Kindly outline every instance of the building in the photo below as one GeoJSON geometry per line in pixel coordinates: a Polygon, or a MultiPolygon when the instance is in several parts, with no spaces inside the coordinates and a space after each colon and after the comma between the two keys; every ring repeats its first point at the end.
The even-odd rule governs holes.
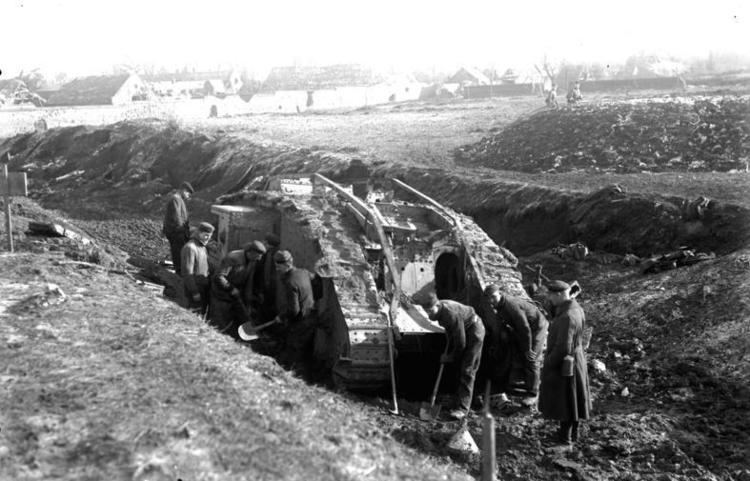
{"type": "Polygon", "coordinates": [[[144,75],[143,78],[154,94],[160,97],[175,97],[202,98],[206,96],[221,96],[237,94],[243,86],[242,74],[235,70],[229,71],[215,71],[201,72],[189,71],[144,75]]]}
{"type": "Polygon", "coordinates": [[[308,110],[324,110],[342,108],[357,108],[365,106],[418,99],[423,85],[410,76],[398,75],[384,75],[364,66],[353,64],[341,64],[324,66],[290,66],[273,68],[259,90],[250,100],[251,110],[255,112],[300,112],[308,110]]]}
{"type": "Polygon", "coordinates": [[[458,84],[462,86],[471,85],[490,85],[492,80],[478,69],[470,67],[462,67],[455,73],[445,81],[445,84],[458,84]]]}
{"type": "Polygon", "coordinates": [[[59,90],[51,92],[47,100],[47,106],[105,105],[121,105],[128,104],[134,101],[147,99],[149,90],[137,74],[121,74],[116,75],[93,76],[77,78],[61,86],[59,90]]]}

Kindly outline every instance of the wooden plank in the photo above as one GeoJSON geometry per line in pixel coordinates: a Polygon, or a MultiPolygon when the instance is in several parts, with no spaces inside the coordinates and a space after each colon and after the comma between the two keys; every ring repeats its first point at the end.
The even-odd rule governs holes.
{"type": "Polygon", "coordinates": [[[9,172],[7,178],[0,172],[0,195],[21,196],[28,196],[27,183],[27,177],[25,172],[9,172]]]}

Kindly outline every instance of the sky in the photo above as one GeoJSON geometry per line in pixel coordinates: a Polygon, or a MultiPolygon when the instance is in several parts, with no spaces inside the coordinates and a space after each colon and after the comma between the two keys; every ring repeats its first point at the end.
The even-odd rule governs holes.
{"type": "Polygon", "coordinates": [[[750,54],[750,0],[623,0],[615,3],[601,0],[562,1],[454,0],[413,1],[409,0],[209,0],[1,0],[0,5],[0,26],[5,40],[0,48],[1,79],[38,67],[44,72],[65,72],[72,76],[108,72],[117,64],[163,66],[168,69],[187,66],[205,69],[230,66],[245,68],[259,75],[273,65],[355,63],[404,71],[448,70],[464,65],[501,68],[538,65],[545,56],[552,61],[622,63],[630,55],[640,53],[682,57],[705,57],[710,52],[750,54]]]}

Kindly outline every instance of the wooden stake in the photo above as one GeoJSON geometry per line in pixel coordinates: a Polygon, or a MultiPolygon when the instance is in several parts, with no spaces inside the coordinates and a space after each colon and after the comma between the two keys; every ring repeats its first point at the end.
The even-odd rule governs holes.
{"type": "MultiPolygon", "coordinates": [[[[10,190],[10,182],[7,163],[3,163],[3,174],[6,184],[6,188],[4,197],[7,239],[8,248],[11,253],[14,251],[12,235],[11,201],[10,190]]],[[[8,157],[10,161],[10,154],[8,157]]]]}
{"type": "Polygon", "coordinates": [[[482,419],[482,435],[481,458],[481,481],[495,481],[497,468],[496,459],[496,444],[494,419],[489,409],[490,405],[491,382],[488,380],[486,384],[483,414],[482,419]]]}

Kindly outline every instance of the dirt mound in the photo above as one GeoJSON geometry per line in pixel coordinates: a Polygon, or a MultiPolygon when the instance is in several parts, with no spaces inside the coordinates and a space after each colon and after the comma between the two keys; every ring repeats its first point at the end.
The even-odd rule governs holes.
{"type": "Polygon", "coordinates": [[[456,150],[456,161],[499,169],[529,172],[563,172],[580,169],[614,172],[717,171],[746,170],[750,154],[750,99],[746,97],[723,97],[681,101],[676,100],[590,104],[556,110],[545,110],[513,123],[497,134],[456,150]]]}
{"type": "Polygon", "coordinates": [[[239,192],[260,175],[317,171],[336,180],[393,177],[399,178],[456,210],[472,216],[495,240],[524,255],[562,243],[582,241],[593,248],[624,254],[632,252],[644,256],[664,252],[683,245],[702,251],[728,252],[745,245],[750,237],[750,215],[746,209],[711,200],[699,214],[690,209],[696,200],[614,191],[609,188],[587,194],[505,181],[445,170],[391,165],[338,152],[295,147],[271,142],[253,142],[236,135],[209,134],[182,129],[173,123],[156,121],[122,122],[102,128],[84,127],[51,130],[43,134],[27,134],[4,141],[0,150],[14,153],[12,168],[27,170],[30,180],[30,192],[47,206],[75,215],[77,225],[133,255],[162,259],[167,255],[167,246],[160,233],[164,195],[186,179],[198,189],[189,206],[193,222],[213,219],[209,206],[218,196],[239,192]]]}

